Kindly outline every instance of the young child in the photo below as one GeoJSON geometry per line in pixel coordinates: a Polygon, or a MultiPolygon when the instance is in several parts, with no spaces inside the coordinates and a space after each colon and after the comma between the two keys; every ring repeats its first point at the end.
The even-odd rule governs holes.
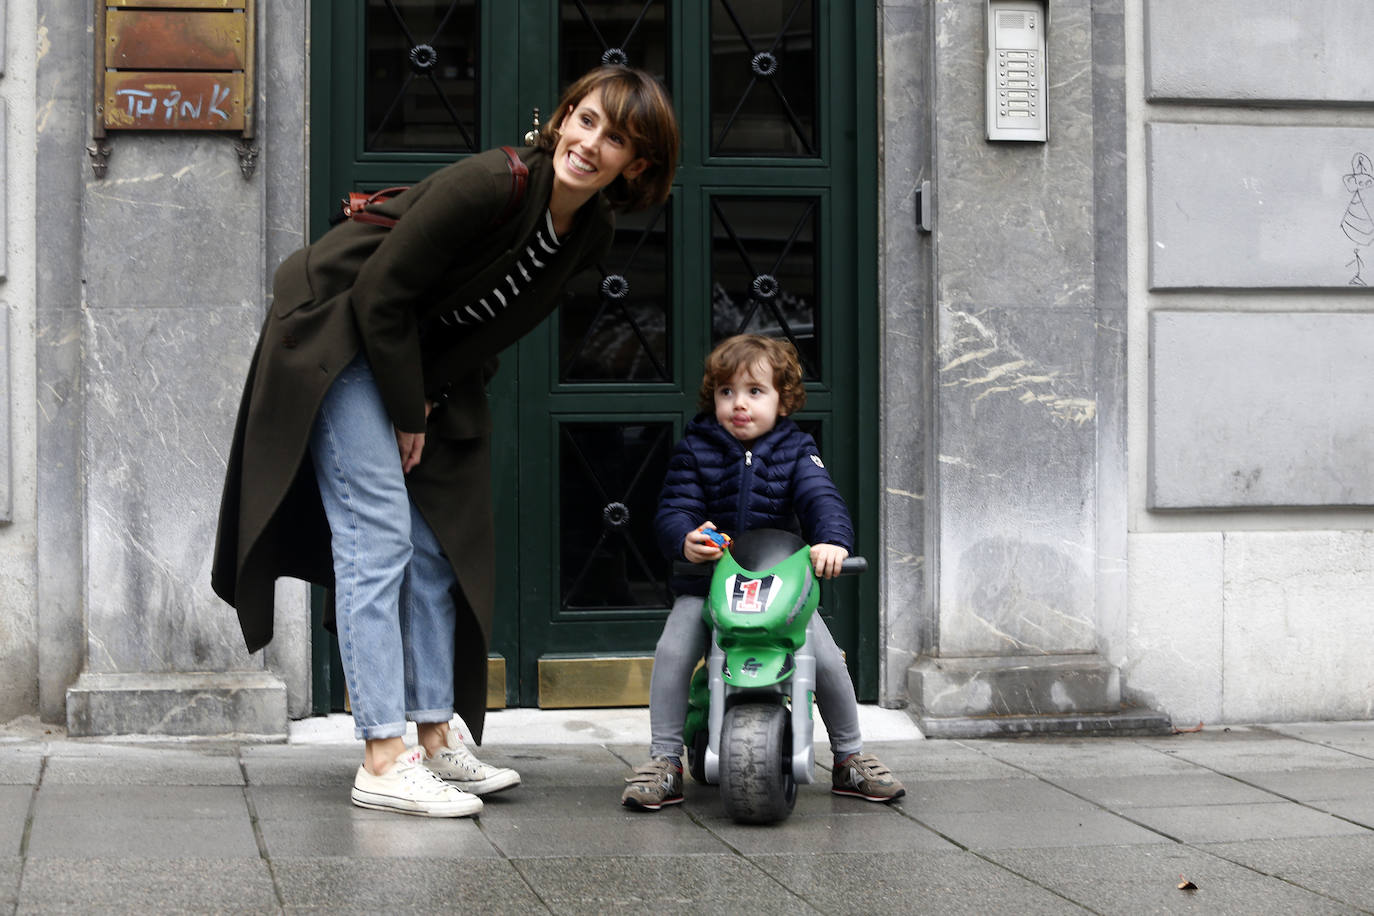
{"type": "MultiPolygon", "coordinates": [[[[811,561],[819,578],[834,578],[853,546],[854,534],[846,506],[820,459],[815,441],[787,417],[804,405],[805,395],[798,356],[790,343],[756,335],[740,335],[723,340],[708,356],[698,401],[703,412],[692,420],[669,462],[654,524],[661,550],[669,558],[701,563],[717,560],[723,551],[703,530],[711,527],[732,534],[763,527],[797,530],[811,546],[811,561]]],[[[704,577],[679,577],[672,582],[677,597],[657,645],[650,689],[651,759],[627,779],[622,805],[651,811],[682,802],[683,731],[691,672],[706,649],[710,633],[701,616],[708,582],[704,577]]],[[[816,701],[828,731],[834,758],[832,792],[885,803],[906,794],[903,786],[875,756],[863,754],[854,689],[838,646],[818,615],[816,701]]]]}

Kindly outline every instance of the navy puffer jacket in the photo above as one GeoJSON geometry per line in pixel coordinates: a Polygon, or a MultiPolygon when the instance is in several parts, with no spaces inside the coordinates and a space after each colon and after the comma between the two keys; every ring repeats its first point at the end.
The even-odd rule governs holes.
{"type": "MultiPolygon", "coordinates": [[[[774,429],[747,448],[720,425],[712,413],[701,413],[692,420],[670,459],[654,522],[661,552],[670,559],[683,559],[682,546],[688,533],[710,519],[719,530],[731,535],[763,527],[779,528],[797,533],[810,544],[829,543],[854,553],[854,530],[844,501],[822,463],[815,441],[789,418],[781,417],[774,429]]],[[[705,594],[708,583],[704,577],[674,577],[673,588],[679,594],[705,594]]]]}

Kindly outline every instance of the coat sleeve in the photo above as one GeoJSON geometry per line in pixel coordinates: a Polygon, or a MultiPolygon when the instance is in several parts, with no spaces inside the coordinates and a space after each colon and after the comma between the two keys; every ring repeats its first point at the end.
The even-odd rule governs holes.
{"type": "Polygon", "coordinates": [[[707,520],[705,516],[706,508],[705,493],[695,456],[685,439],[679,443],[670,459],[654,520],[654,529],[662,554],[669,559],[683,559],[683,544],[688,533],[697,528],[707,520]]]}
{"type": "Polygon", "coordinates": [[[803,529],[803,536],[809,544],[825,543],[837,545],[852,554],[855,549],[855,538],[851,519],[843,499],[820,458],[817,446],[811,436],[803,434],[795,457],[792,484],[794,508],[803,529]]]}
{"type": "Polygon", "coordinates": [[[400,219],[361,267],[349,295],[366,353],[391,420],[402,431],[419,433],[425,431],[424,382],[415,304],[430,293],[461,254],[479,247],[486,229],[499,215],[509,194],[509,178],[494,171],[483,157],[475,157],[451,166],[407,192],[414,196],[400,219]]]}

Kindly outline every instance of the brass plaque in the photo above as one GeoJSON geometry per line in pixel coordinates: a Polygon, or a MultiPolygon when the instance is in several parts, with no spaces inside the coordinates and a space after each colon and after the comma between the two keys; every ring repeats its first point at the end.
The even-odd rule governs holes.
{"type": "Polygon", "coordinates": [[[488,677],[486,709],[506,709],[506,661],[503,657],[493,656],[488,658],[488,677]]]}
{"type": "Polygon", "coordinates": [[[556,708],[632,707],[648,705],[653,656],[625,657],[544,657],[539,659],[539,708],[556,708]]]}
{"type": "Polygon", "coordinates": [[[207,10],[236,9],[244,9],[246,0],[106,0],[106,7],[111,8],[180,9],[203,9],[207,10]]]}
{"type": "Polygon", "coordinates": [[[244,80],[243,74],[106,72],[103,126],[108,129],[145,130],[211,130],[240,131],[245,127],[244,80]]]}
{"type": "Polygon", "coordinates": [[[193,11],[112,11],[107,12],[105,62],[106,68],[142,70],[244,70],[246,56],[246,17],[243,12],[193,11]]]}

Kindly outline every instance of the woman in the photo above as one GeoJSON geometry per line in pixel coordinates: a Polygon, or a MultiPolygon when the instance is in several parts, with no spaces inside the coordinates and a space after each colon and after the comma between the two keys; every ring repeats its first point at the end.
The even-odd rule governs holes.
{"type": "Polygon", "coordinates": [[[511,161],[498,149],[447,166],[379,208],[395,227],[348,221],[285,260],[274,277],[274,299],[252,360],[228,464],[212,576],[215,592],[236,608],[249,652],[265,646],[272,637],[274,580],[285,575],[333,586],[337,632],[357,735],[366,745],[351,797],[356,805],[431,816],[464,816],[481,811],[479,795],[518,784],[518,774],[477,762],[450,723],[455,707],[480,744],[486,693],[486,660],[493,608],[494,553],[486,385],[499,354],[555,309],[566,279],[603,257],[612,240],[612,209],[634,210],[665,201],[675,173],[679,137],[670,101],[651,75],[627,68],[602,66],[571,85],[533,147],[517,151],[529,174],[524,196],[514,193],[511,161]],[[407,751],[403,737],[407,720],[416,722],[420,745],[407,751]]]}

